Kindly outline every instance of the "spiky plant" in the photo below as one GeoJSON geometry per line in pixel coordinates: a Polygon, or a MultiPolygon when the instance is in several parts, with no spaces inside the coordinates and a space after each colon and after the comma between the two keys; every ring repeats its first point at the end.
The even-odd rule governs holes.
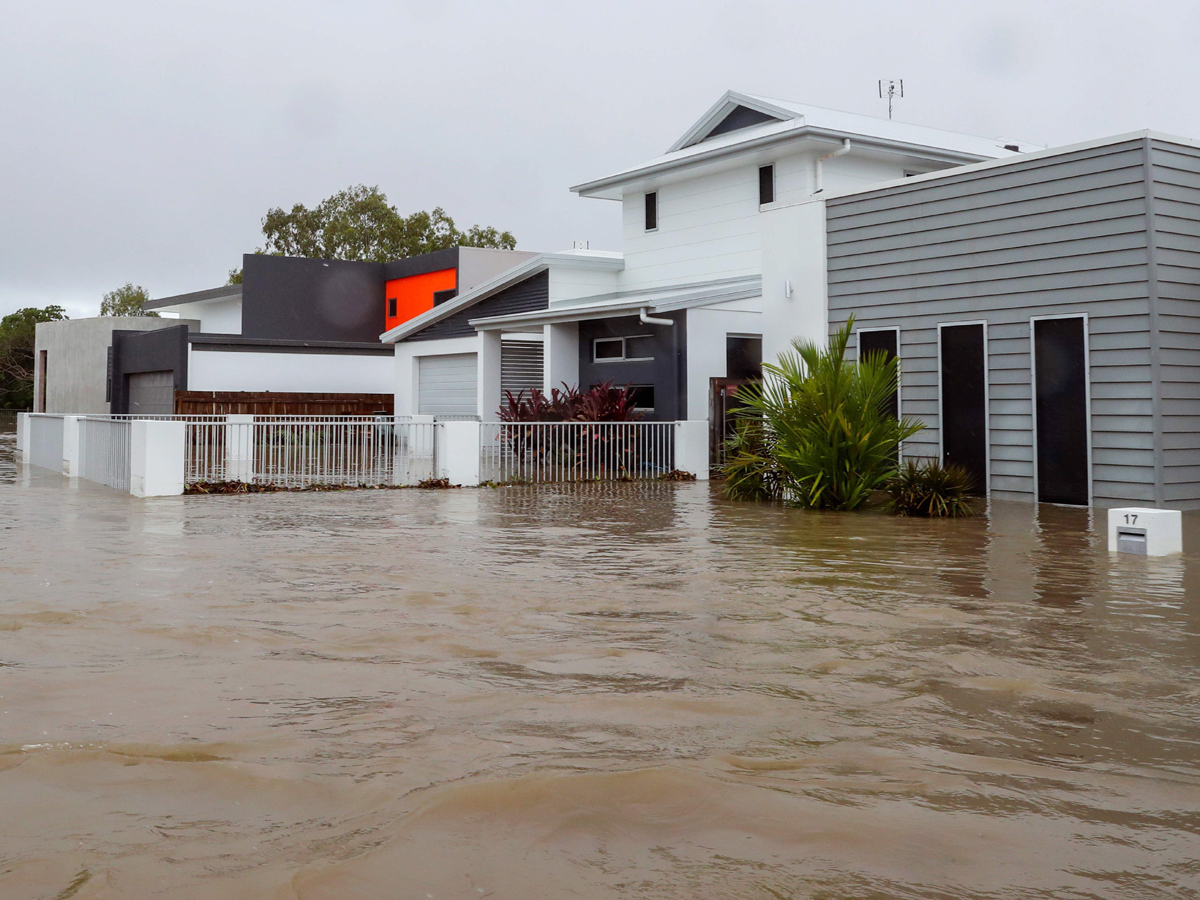
{"type": "Polygon", "coordinates": [[[885,486],[896,470],[898,444],[924,427],[910,418],[895,419],[887,407],[898,386],[898,360],[876,352],[857,362],[846,362],[845,353],[854,322],[853,316],[824,349],[813,342],[793,341],[792,350],[782,353],[776,363],[763,364],[764,379],[739,390],[740,417],[759,420],[773,440],[772,456],[780,468],[783,497],[807,508],[850,510],[860,508],[875,491],[885,486]]]}
{"type": "Polygon", "coordinates": [[[966,517],[975,514],[966,496],[973,486],[974,480],[967,468],[957,465],[942,466],[935,460],[913,460],[909,459],[896,473],[889,482],[887,489],[890,496],[890,508],[899,515],[929,517],[966,517]]]}
{"type": "Polygon", "coordinates": [[[734,432],[726,441],[726,460],[720,471],[725,479],[724,490],[726,496],[735,500],[764,501],[781,499],[783,486],[780,468],[774,454],[774,440],[764,427],[761,419],[741,418],[734,423],[734,432]]]}

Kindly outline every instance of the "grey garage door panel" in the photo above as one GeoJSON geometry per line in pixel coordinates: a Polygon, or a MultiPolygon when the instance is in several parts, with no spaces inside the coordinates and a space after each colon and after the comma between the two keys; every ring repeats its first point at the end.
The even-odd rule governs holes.
{"type": "Polygon", "coordinates": [[[129,413],[137,415],[172,415],[174,411],[174,371],[157,371],[132,374],[128,380],[129,413]]]}
{"type": "Polygon", "coordinates": [[[473,415],[477,413],[477,355],[473,353],[419,357],[418,386],[418,413],[424,415],[473,415]]]}

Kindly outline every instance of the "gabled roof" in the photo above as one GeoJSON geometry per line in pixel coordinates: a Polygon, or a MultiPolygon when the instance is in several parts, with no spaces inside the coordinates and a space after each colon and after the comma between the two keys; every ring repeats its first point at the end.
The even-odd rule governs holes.
{"type": "Polygon", "coordinates": [[[857,147],[907,155],[944,164],[962,165],[1043,148],[1035,145],[957,133],[891,120],[834,110],[728,90],[664,155],[600,179],[574,186],[571,190],[583,196],[619,197],[619,186],[699,163],[803,138],[816,142],[839,143],[849,138],[857,147]]]}
{"type": "Polygon", "coordinates": [[[619,271],[625,267],[622,256],[598,251],[588,253],[570,252],[538,254],[446,302],[411,319],[380,335],[380,341],[387,343],[395,343],[495,294],[554,266],[596,268],[619,271]]]}

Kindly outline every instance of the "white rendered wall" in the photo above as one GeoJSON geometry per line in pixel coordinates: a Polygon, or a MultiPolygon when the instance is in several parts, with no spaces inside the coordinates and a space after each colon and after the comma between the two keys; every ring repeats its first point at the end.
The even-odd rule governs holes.
{"type": "MultiPolygon", "coordinates": [[[[657,229],[651,233],[644,230],[644,192],[627,193],[623,199],[623,239],[625,267],[619,279],[622,290],[758,274],[762,267],[762,221],[765,212],[809,199],[815,187],[814,178],[816,152],[774,154],[760,153],[748,157],[742,166],[706,172],[658,186],[657,229]],[[758,168],[768,164],[776,165],[775,203],[759,207],[758,168]]],[[[826,194],[902,177],[906,168],[900,163],[852,153],[822,163],[822,192],[826,194]]],[[[822,153],[838,149],[832,144],[822,148],[822,153]]]]}
{"type": "Polygon", "coordinates": [[[601,268],[580,266],[576,267],[564,262],[557,261],[549,268],[549,300],[551,307],[563,301],[613,292],[617,290],[620,268],[616,266],[609,268],[601,268]]]}
{"type": "Polygon", "coordinates": [[[389,355],[345,355],[310,353],[235,352],[205,350],[195,345],[190,345],[187,389],[203,391],[250,391],[348,393],[392,393],[394,386],[394,361],[389,355]]]}
{"type": "Polygon", "coordinates": [[[156,311],[165,314],[177,314],[183,318],[199,320],[198,331],[204,333],[241,335],[242,331],[242,304],[240,298],[223,299],[183,304],[176,306],[164,307],[156,311]]]}
{"type": "Polygon", "coordinates": [[[774,362],[782,351],[787,350],[795,337],[826,344],[828,336],[825,203],[821,200],[810,200],[797,205],[775,208],[762,214],[763,236],[762,271],[762,306],[763,362],[774,362]],[[793,289],[791,297],[785,296],[788,281],[793,289]]]}
{"type": "MultiPolygon", "coordinates": [[[[424,341],[402,342],[395,344],[395,358],[390,363],[390,389],[395,395],[395,415],[415,415],[418,409],[419,371],[419,358],[423,356],[470,353],[479,353],[481,345],[480,334],[468,337],[424,341]]],[[[499,392],[498,379],[495,391],[499,392]]]]}
{"type": "Polygon", "coordinates": [[[716,306],[690,309],[686,312],[687,378],[687,419],[708,421],[710,417],[709,403],[710,379],[726,377],[727,348],[726,339],[728,335],[749,336],[761,336],[763,317],[758,310],[759,300],[748,300],[716,306]]]}

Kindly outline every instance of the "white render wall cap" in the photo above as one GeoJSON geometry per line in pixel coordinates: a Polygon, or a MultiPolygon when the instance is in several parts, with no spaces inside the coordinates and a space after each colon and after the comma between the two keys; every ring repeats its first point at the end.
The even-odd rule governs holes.
{"type": "Polygon", "coordinates": [[[616,197],[612,189],[627,183],[702,161],[707,161],[788,141],[807,139],[820,142],[839,142],[849,139],[863,147],[894,152],[959,164],[1009,156],[1027,149],[1042,149],[1041,145],[968,135],[896,121],[729,91],[663,155],[606,177],[574,186],[571,190],[583,196],[616,197]],[[739,105],[775,119],[705,139],[706,135],[739,105]],[[1020,151],[1008,150],[1007,144],[1018,146],[1020,151]]]}
{"type": "Polygon", "coordinates": [[[440,305],[381,334],[379,339],[385,343],[394,343],[492,295],[543,271],[553,268],[576,268],[620,271],[625,267],[622,255],[586,251],[582,253],[559,252],[555,253],[540,253],[440,305]]]}

